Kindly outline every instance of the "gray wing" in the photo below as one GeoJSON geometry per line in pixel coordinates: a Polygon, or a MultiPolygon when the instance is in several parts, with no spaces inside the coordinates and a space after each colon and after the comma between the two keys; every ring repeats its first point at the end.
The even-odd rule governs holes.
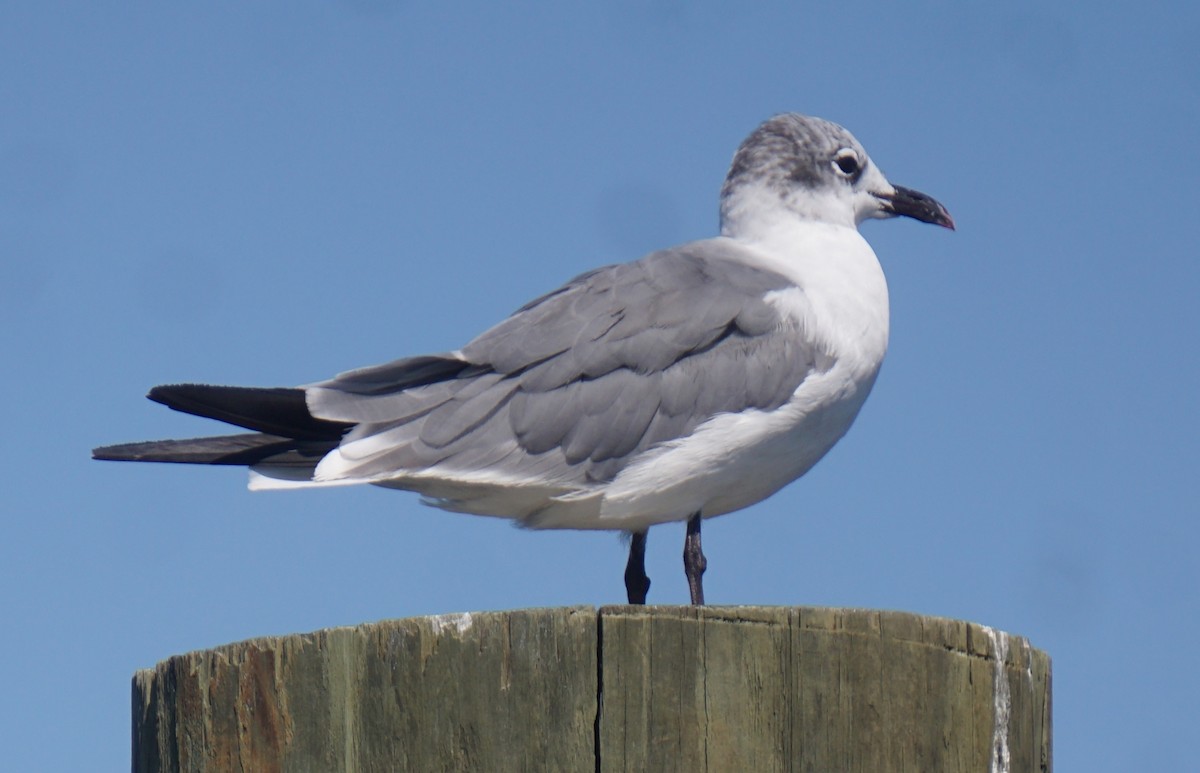
{"type": "Polygon", "coordinates": [[[635,262],[607,267],[579,276],[555,292],[539,297],[453,355],[414,358],[352,372],[308,388],[309,408],[319,418],[360,423],[342,442],[339,476],[369,478],[435,469],[448,477],[487,470],[494,480],[564,491],[612,480],[633,457],[657,444],[683,437],[717,413],[780,407],[810,373],[830,364],[764,296],[790,286],[783,276],[730,259],[734,245],[711,239],[655,253],[635,262]]]}

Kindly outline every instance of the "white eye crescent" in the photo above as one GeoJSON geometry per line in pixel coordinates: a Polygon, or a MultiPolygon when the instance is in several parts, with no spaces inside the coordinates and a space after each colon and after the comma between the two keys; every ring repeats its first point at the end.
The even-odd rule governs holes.
{"type": "Polygon", "coordinates": [[[833,162],[835,170],[842,176],[850,178],[855,176],[860,172],[862,167],[857,152],[850,148],[842,148],[834,155],[833,162]]]}

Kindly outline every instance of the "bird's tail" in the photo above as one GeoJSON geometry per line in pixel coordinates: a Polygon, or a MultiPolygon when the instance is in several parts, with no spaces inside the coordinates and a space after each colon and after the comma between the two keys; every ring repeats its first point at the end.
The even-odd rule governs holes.
{"type": "Polygon", "coordinates": [[[154,387],[148,395],[150,399],[182,412],[222,421],[254,431],[246,434],[178,440],[151,441],[101,447],[93,450],[93,459],[120,461],[143,461],[250,466],[268,462],[273,466],[311,469],[321,457],[337,446],[342,436],[352,425],[315,418],[308,411],[303,388],[252,388],[186,384],[154,387]]]}

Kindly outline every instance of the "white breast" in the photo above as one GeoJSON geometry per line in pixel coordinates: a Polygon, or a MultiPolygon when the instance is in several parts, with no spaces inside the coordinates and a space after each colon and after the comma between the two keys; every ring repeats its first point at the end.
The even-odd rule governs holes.
{"type": "Polygon", "coordinates": [[[744,247],[747,261],[775,271],[789,278],[795,286],[771,295],[781,310],[799,320],[807,334],[841,359],[854,359],[869,369],[877,369],[886,351],[889,331],[889,304],[886,280],[876,255],[856,229],[845,226],[786,220],[751,237],[736,240],[744,247]]]}

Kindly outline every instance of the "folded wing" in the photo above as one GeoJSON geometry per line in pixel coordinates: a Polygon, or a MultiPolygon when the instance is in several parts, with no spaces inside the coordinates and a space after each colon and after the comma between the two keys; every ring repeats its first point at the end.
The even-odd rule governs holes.
{"type": "MultiPolygon", "coordinates": [[[[354,425],[337,448],[315,468],[315,481],[358,480],[418,490],[445,507],[471,512],[504,509],[497,492],[513,491],[511,511],[490,513],[525,518],[546,498],[574,493],[611,481],[631,460],[656,445],[684,437],[715,414],[781,407],[810,373],[828,366],[825,356],[806,340],[796,321],[771,304],[770,293],[790,287],[783,276],[736,261],[722,251],[742,249],[719,239],[655,253],[639,261],[592,271],[534,301],[454,354],[409,359],[356,371],[307,387],[307,408],[321,420],[354,425]]],[[[272,476],[270,464],[256,469],[272,476]]]]}

